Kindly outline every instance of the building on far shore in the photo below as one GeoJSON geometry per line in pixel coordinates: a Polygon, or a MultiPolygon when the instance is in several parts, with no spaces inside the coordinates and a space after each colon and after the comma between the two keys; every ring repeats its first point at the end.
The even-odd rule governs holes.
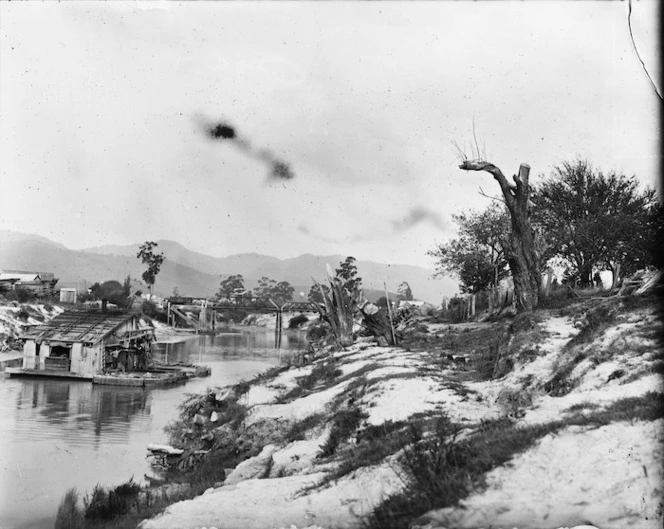
{"type": "Polygon", "coordinates": [[[43,272],[12,270],[0,270],[0,291],[15,290],[19,288],[30,290],[34,294],[39,297],[52,296],[55,294],[55,286],[60,279],[54,277],[54,274],[50,272],[43,272]]]}
{"type": "Polygon", "coordinates": [[[92,379],[94,375],[109,371],[130,371],[138,369],[144,369],[154,334],[154,328],[149,320],[140,314],[121,311],[100,311],[68,310],[42,325],[35,326],[22,335],[21,339],[25,340],[23,351],[23,367],[20,374],[50,376],[60,376],[92,379]]]}

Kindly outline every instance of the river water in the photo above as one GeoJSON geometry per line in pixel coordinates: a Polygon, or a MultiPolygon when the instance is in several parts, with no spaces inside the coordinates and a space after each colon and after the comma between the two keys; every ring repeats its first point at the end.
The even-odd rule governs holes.
{"type": "Polygon", "coordinates": [[[284,333],[280,351],[274,348],[274,331],[262,329],[244,329],[235,333],[194,336],[180,343],[156,344],[154,352],[157,359],[173,361],[179,360],[208,365],[213,369],[210,377],[192,379],[177,387],[145,389],[93,385],[89,382],[31,378],[0,378],[0,529],[52,529],[58,505],[67,489],[74,487],[83,495],[98,483],[108,486],[120,484],[133,476],[135,481],[143,482],[145,475],[155,475],[146,458],[146,445],[152,442],[163,443],[168,442],[162,428],[177,418],[177,408],[186,394],[204,391],[207,387],[227,385],[249,378],[278,364],[284,351],[303,349],[306,345],[302,334],[284,333]]]}

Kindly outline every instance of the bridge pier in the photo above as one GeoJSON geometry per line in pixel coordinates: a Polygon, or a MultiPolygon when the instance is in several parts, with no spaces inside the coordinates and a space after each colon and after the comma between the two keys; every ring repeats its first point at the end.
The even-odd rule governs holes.
{"type": "Polygon", "coordinates": [[[278,310],[276,313],[275,337],[275,348],[278,349],[281,347],[281,343],[283,326],[283,314],[281,310],[278,310]]]}

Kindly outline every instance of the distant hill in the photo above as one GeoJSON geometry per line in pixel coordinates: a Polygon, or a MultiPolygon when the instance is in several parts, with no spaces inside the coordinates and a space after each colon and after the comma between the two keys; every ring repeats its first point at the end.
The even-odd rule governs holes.
{"type": "Polygon", "coordinates": [[[45,237],[39,235],[33,234],[28,234],[19,232],[15,232],[8,230],[0,229],[0,243],[17,241],[30,240],[38,241],[43,243],[49,245],[61,248],[66,248],[65,246],[59,243],[54,242],[45,237]]]}
{"type": "MultiPolygon", "coordinates": [[[[213,257],[189,250],[175,241],[160,240],[157,247],[167,258],[208,273],[217,274],[219,278],[234,274],[242,274],[248,288],[254,288],[261,277],[265,276],[280,281],[287,281],[296,287],[296,292],[304,291],[306,297],[313,278],[320,282],[326,279],[326,263],[334,269],[347,257],[343,255],[333,255],[323,256],[308,254],[281,260],[275,257],[252,253],[246,254],[238,254],[226,257],[213,257]]],[[[398,285],[404,281],[408,282],[415,297],[438,305],[444,296],[450,296],[457,291],[457,282],[451,278],[439,279],[431,279],[433,270],[411,265],[378,263],[359,259],[356,263],[367,298],[373,300],[385,294],[383,283],[387,283],[390,293],[395,292],[398,285]]],[[[82,250],[91,253],[135,256],[139,244],[123,246],[105,246],[82,250]]]]}
{"type": "MultiPolygon", "coordinates": [[[[262,276],[291,283],[295,288],[296,296],[302,291],[306,298],[313,279],[324,281],[326,277],[326,264],[335,269],[346,256],[338,255],[321,256],[308,254],[286,259],[252,253],[220,257],[215,257],[192,251],[174,241],[160,240],[157,247],[166,257],[155,286],[155,294],[169,296],[177,286],[180,295],[210,297],[217,291],[221,279],[232,274],[242,274],[248,288],[253,289],[262,276]]],[[[80,250],[72,250],[39,236],[0,231],[0,269],[24,269],[54,272],[60,279],[59,286],[83,289],[93,283],[113,279],[122,280],[128,275],[139,280],[145,268],[136,257],[139,245],[112,245],[80,250]]],[[[408,281],[415,298],[439,304],[443,296],[450,296],[458,289],[454,279],[431,279],[432,271],[423,267],[358,260],[356,264],[367,298],[374,300],[383,295],[385,282],[392,296],[402,281],[408,281]]]]}

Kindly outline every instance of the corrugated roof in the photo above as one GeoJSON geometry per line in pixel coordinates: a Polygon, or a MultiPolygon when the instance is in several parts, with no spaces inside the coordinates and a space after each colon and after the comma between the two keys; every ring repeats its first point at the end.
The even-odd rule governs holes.
{"type": "Polygon", "coordinates": [[[70,310],[62,313],[43,325],[36,326],[23,334],[21,338],[40,342],[46,340],[53,341],[94,343],[98,342],[114,331],[119,326],[137,315],[132,313],[122,312],[111,312],[70,310]]]}

